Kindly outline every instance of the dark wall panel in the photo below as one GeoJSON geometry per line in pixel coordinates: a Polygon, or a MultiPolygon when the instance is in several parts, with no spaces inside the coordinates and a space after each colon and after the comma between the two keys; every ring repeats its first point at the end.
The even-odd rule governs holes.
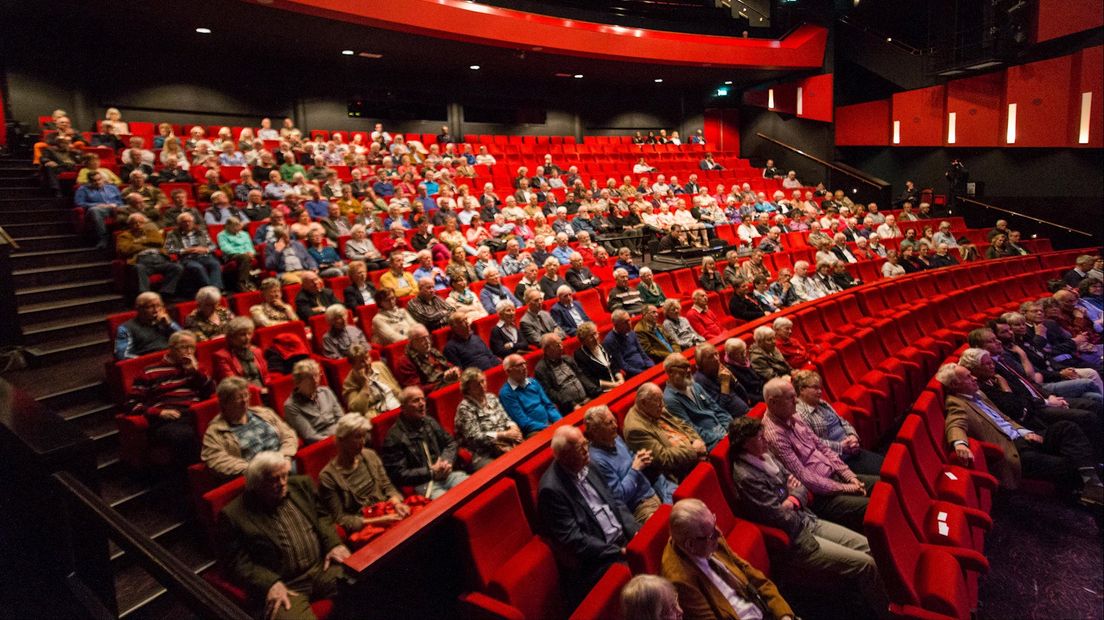
{"type": "Polygon", "coordinates": [[[741,110],[741,156],[747,158],[764,159],[773,158],[780,168],[795,170],[804,182],[812,184],[826,178],[827,173],[823,167],[810,160],[790,152],[756,136],[760,133],[795,147],[827,161],[833,160],[833,134],[831,125],[746,106],[741,110]]]}

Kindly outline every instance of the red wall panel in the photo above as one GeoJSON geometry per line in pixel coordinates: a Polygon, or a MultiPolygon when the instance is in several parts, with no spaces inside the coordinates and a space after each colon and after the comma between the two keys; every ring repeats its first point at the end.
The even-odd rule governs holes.
{"type": "Polygon", "coordinates": [[[714,151],[720,151],[739,152],[740,147],[739,118],[737,109],[706,109],[704,113],[705,120],[703,130],[706,141],[707,149],[714,151]]]}
{"type": "Polygon", "coordinates": [[[944,112],[945,102],[945,88],[941,85],[894,94],[892,98],[892,121],[900,121],[900,146],[942,146],[945,139],[945,116],[944,112]]]}
{"type": "Polygon", "coordinates": [[[1003,134],[1001,121],[1002,117],[1005,73],[1000,72],[952,81],[947,84],[946,113],[956,113],[956,141],[952,146],[961,147],[1000,147],[1003,134]]]}
{"type": "Polygon", "coordinates": [[[837,146],[887,146],[890,142],[890,119],[891,103],[888,99],[835,108],[835,142],[837,146]]]}
{"type": "Polygon", "coordinates": [[[1052,59],[1008,68],[1005,99],[1006,104],[1002,120],[1001,144],[1006,145],[1004,128],[1007,124],[1007,104],[1017,104],[1016,139],[1014,146],[1027,147],[1042,147],[1067,146],[1071,144],[1071,122],[1076,126],[1076,119],[1071,119],[1072,57],[1065,56],[1052,59]]]}
{"type": "Polygon", "coordinates": [[[1104,45],[1082,50],[1074,57],[1074,76],[1075,82],[1070,103],[1071,133],[1070,144],[1080,147],[1093,148],[1104,147],[1104,95],[1104,45]],[[1091,109],[1089,123],[1089,142],[1081,145],[1078,140],[1081,117],[1081,93],[1091,92],[1091,109]]]}
{"type": "Polygon", "coordinates": [[[825,74],[806,78],[799,83],[803,90],[802,97],[803,108],[800,117],[818,121],[833,122],[833,91],[834,85],[833,74],[825,74]]]}
{"type": "Polygon", "coordinates": [[[1038,0],[1038,17],[1036,33],[1036,41],[1040,42],[1087,30],[1104,26],[1104,0],[1038,0]]]}

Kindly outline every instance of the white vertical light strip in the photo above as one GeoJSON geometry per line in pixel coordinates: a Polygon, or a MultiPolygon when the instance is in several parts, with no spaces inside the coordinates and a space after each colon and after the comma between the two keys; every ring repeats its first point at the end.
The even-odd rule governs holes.
{"type": "Polygon", "coordinates": [[[900,126],[901,124],[899,120],[893,120],[893,133],[892,140],[893,144],[900,144],[900,126]]]}
{"type": "Polygon", "coordinates": [[[1017,105],[1018,104],[1012,103],[1008,105],[1008,110],[1006,136],[1006,144],[1015,144],[1016,140],[1016,127],[1017,105]]]}
{"type": "Polygon", "coordinates": [[[769,88],[768,93],[768,109],[774,109],[775,105],[774,98],[774,90],[769,88]]]}
{"type": "Polygon", "coordinates": [[[1088,144],[1090,135],[1090,122],[1092,99],[1092,92],[1083,92],[1081,99],[1081,107],[1078,144],[1088,144]]]}
{"type": "Polygon", "coordinates": [[[947,144],[956,144],[956,119],[957,113],[951,111],[948,115],[948,123],[947,144]]]}
{"type": "Polygon", "coordinates": [[[799,116],[803,114],[803,87],[798,86],[797,89],[797,96],[796,111],[799,116]]]}

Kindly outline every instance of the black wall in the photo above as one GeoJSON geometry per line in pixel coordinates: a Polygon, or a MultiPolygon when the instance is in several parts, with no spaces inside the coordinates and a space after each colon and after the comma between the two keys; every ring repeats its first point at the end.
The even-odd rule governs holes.
{"type": "Polygon", "coordinates": [[[758,160],[774,159],[778,167],[784,170],[795,170],[799,179],[811,186],[821,181],[828,182],[827,170],[813,161],[799,156],[758,137],[758,132],[828,161],[832,160],[834,135],[831,124],[781,114],[756,107],[742,106],[740,110],[741,157],[758,160]]]}

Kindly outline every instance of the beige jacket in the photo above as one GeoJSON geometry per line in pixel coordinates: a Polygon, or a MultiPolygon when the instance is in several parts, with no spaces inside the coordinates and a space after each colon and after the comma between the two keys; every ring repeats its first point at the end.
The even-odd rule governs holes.
{"type": "MultiPolygon", "coordinates": [[[[223,476],[236,476],[244,474],[248,462],[242,457],[241,448],[235,433],[220,413],[210,423],[203,437],[201,456],[202,460],[210,469],[223,476]]],[[[294,457],[298,449],[298,438],[294,430],[271,409],[263,407],[252,407],[248,410],[275,429],[280,440],[280,453],[289,458],[294,457]]]]}

